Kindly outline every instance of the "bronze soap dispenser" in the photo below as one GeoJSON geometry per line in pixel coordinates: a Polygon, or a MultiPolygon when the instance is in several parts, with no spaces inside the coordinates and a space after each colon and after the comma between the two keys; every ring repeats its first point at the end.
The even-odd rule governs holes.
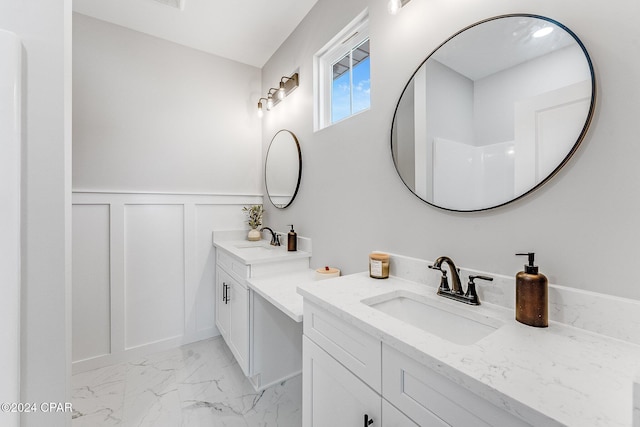
{"type": "Polygon", "coordinates": [[[288,239],[287,250],[290,251],[297,251],[297,234],[294,229],[292,224],[290,225],[291,229],[288,234],[288,239]]]}
{"type": "Polygon", "coordinates": [[[517,321],[530,326],[539,327],[548,327],[548,280],[544,275],[538,272],[538,267],[534,265],[534,252],[515,254],[519,256],[528,256],[528,265],[524,266],[525,270],[516,274],[516,289],[515,316],[517,321]]]}

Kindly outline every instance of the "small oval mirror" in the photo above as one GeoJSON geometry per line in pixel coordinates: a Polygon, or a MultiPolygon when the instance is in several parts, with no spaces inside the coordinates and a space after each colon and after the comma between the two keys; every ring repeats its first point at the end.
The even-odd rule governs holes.
{"type": "Polygon", "coordinates": [[[495,17],[472,25],[456,33],[432,52],[416,71],[402,93],[393,118],[391,134],[391,151],[396,169],[407,187],[417,196],[429,204],[451,211],[480,211],[504,205],[529,193],[549,180],[568,161],[586,134],[595,107],[595,78],[591,61],[585,48],[575,34],[558,22],[542,16],[515,14],[495,17]]]}
{"type": "Polygon", "coordinates": [[[300,146],[297,138],[292,132],[283,129],[277,132],[272,139],[269,146],[265,162],[265,185],[269,199],[276,208],[283,209],[289,206],[293,201],[298,191],[300,183],[302,166],[302,162],[300,146]]]}

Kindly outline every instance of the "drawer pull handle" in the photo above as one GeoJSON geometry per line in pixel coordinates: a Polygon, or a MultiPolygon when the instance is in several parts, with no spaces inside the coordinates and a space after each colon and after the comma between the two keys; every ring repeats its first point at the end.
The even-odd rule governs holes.
{"type": "Polygon", "coordinates": [[[372,417],[371,420],[368,415],[369,414],[364,414],[364,427],[368,427],[369,425],[373,424],[374,421],[372,417]]]}

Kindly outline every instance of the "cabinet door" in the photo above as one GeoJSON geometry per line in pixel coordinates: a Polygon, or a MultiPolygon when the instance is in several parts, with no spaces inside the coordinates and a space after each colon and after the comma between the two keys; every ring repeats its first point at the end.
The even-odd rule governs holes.
{"type": "Polygon", "coordinates": [[[303,427],[365,427],[365,416],[373,423],[366,423],[367,427],[381,427],[381,397],[353,374],[307,337],[303,335],[303,427]]]}
{"type": "Polygon", "coordinates": [[[245,375],[249,376],[249,298],[248,296],[249,290],[244,287],[234,280],[230,279],[229,285],[226,296],[229,308],[229,338],[227,342],[241,368],[245,375]]]}
{"type": "Polygon", "coordinates": [[[227,290],[230,285],[232,280],[226,272],[220,268],[217,268],[216,277],[215,309],[215,316],[216,326],[227,343],[228,343],[229,333],[229,305],[226,299],[227,290]]]}

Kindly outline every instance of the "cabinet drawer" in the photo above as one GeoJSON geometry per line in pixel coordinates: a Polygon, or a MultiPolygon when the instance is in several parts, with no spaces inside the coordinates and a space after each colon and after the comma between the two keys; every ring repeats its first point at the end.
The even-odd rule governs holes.
{"type": "Polygon", "coordinates": [[[218,248],[216,251],[216,258],[217,264],[223,268],[229,274],[234,278],[240,283],[244,285],[245,280],[250,276],[250,267],[233,257],[223,250],[218,248]]]}
{"type": "Polygon", "coordinates": [[[382,413],[383,427],[447,427],[445,423],[434,416],[434,423],[432,424],[419,426],[394,407],[384,399],[382,399],[382,413]]]}
{"type": "Polygon", "coordinates": [[[381,341],[362,331],[348,324],[314,304],[304,301],[304,320],[303,324],[304,334],[312,340],[376,391],[381,392],[381,341]]]}
{"type": "Polygon", "coordinates": [[[434,415],[449,425],[456,427],[487,427],[496,426],[525,427],[530,425],[492,404],[407,356],[386,345],[382,345],[382,378],[383,396],[391,403],[421,426],[433,425],[434,415]],[[455,402],[461,402],[461,406],[455,402]]]}

